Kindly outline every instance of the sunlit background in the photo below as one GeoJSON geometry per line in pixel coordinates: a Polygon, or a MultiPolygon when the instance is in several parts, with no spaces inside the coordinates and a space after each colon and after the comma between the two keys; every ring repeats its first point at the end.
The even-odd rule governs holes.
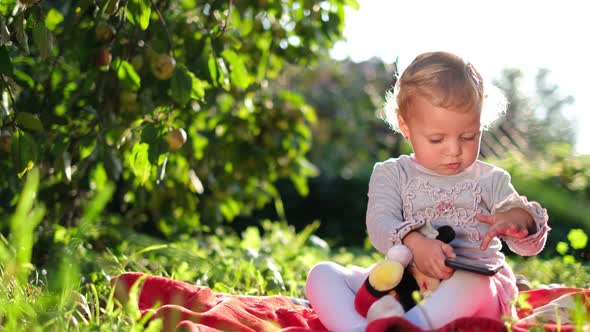
{"type": "Polygon", "coordinates": [[[349,58],[355,61],[363,61],[377,56],[389,64],[398,59],[402,71],[418,53],[434,50],[444,50],[458,53],[476,65],[482,73],[491,79],[496,79],[504,68],[519,68],[531,80],[530,89],[534,89],[532,82],[537,68],[548,68],[551,72],[551,81],[559,86],[559,90],[564,94],[574,96],[575,102],[563,111],[567,117],[575,120],[577,137],[575,150],[581,154],[590,154],[590,131],[585,128],[590,122],[590,96],[588,89],[590,50],[586,45],[585,38],[590,27],[583,1],[514,1],[502,0],[485,2],[420,0],[416,1],[360,0],[360,9],[346,11],[345,42],[338,43],[331,53],[335,59],[349,58]]]}

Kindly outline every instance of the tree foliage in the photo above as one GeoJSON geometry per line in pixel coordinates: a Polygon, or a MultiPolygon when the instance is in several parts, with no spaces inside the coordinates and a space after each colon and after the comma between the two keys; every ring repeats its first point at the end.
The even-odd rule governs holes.
{"type": "Polygon", "coordinates": [[[301,72],[294,70],[285,71],[290,79],[285,80],[297,91],[301,92],[305,98],[317,111],[318,123],[312,127],[314,143],[309,155],[310,160],[318,167],[325,177],[340,177],[344,179],[355,177],[368,177],[375,162],[399,155],[402,147],[400,136],[393,132],[383,120],[383,108],[385,92],[391,89],[397,72],[397,64],[387,64],[376,57],[367,61],[356,63],[349,60],[338,61],[328,60],[321,62],[313,71],[301,72]]]}
{"type": "Polygon", "coordinates": [[[549,152],[552,144],[561,144],[574,145],[576,136],[572,119],[565,117],[566,108],[574,102],[574,98],[569,95],[563,95],[559,89],[558,84],[551,82],[550,70],[543,68],[537,70],[534,82],[534,93],[528,93],[523,84],[525,76],[521,70],[513,68],[508,68],[503,71],[501,76],[496,82],[505,94],[509,102],[506,117],[500,120],[512,122],[522,134],[527,143],[522,152],[530,156],[542,156],[549,152]]]}
{"type": "Polygon", "coordinates": [[[303,67],[316,62],[341,36],[344,23],[344,6],[357,6],[354,0],[309,1],[304,0],[205,1],[135,0],[3,0],[0,4],[0,70],[2,90],[0,108],[0,216],[14,208],[14,197],[22,188],[22,176],[33,168],[38,168],[42,179],[39,198],[47,206],[46,229],[55,231],[75,225],[83,201],[113,181],[117,186],[108,208],[104,223],[141,228],[149,224],[166,236],[203,229],[251,211],[279,197],[274,183],[280,178],[290,178],[302,194],[307,191],[307,178],[316,172],[305,157],[311,143],[310,125],[316,121],[315,112],[301,96],[275,84],[286,64],[303,67]]]}

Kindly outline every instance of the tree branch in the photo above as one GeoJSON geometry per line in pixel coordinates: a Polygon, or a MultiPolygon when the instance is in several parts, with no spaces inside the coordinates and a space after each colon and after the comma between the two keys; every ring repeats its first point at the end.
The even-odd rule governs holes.
{"type": "Polygon", "coordinates": [[[15,99],[9,85],[7,80],[5,79],[4,74],[0,74],[0,79],[8,92],[14,113],[13,117],[9,120],[8,124],[15,128],[16,125],[15,121],[17,112],[16,108],[15,99]]]}
{"type": "Polygon", "coordinates": [[[163,16],[161,12],[157,6],[155,4],[153,0],[150,0],[151,5],[152,7],[156,12],[158,16],[159,20],[163,27],[166,33],[169,46],[169,50],[172,54],[173,57],[176,58],[175,54],[171,35],[163,16]]]}
{"type": "Polygon", "coordinates": [[[229,0],[228,7],[228,12],[225,19],[224,24],[219,34],[219,36],[222,36],[225,32],[229,24],[229,19],[231,14],[232,8],[233,0],[229,0]]]}

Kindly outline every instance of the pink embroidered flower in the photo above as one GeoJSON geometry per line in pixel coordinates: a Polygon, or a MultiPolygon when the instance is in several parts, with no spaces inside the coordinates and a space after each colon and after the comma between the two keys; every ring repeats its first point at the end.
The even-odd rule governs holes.
{"type": "Polygon", "coordinates": [[[434,208],[440,215],[441,213],[441,215],[451,211],[455,208],[454,207],[453,202],[444,200],[442,201],[437,202],[434,208]]]}

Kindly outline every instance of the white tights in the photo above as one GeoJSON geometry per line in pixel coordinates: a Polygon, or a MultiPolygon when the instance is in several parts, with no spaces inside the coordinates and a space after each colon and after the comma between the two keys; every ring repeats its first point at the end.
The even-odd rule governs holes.
{"type": "MultiPolygon", "coordinates": [[[[436,329],[460,317],[471,317],[475,316],[500,319],[502,315],[501,305],[497,295],[496,285],[491,278],[473,273],[456,270],[450,279],[442,281],[439,287],[424,301],[407,312],[404,316],[410,322],[423,329],[436,329]]],[[[321,321],[328,330],[337,332],[344,331],[364,331],[367,324],[366,319],[356,312],[354,305],[355,293],[367,277],[369,269],[349,269],[332,262],[321,262],[314,266],[310,271],[307,278],[305,289],[306,296],[321,321]]]]}

